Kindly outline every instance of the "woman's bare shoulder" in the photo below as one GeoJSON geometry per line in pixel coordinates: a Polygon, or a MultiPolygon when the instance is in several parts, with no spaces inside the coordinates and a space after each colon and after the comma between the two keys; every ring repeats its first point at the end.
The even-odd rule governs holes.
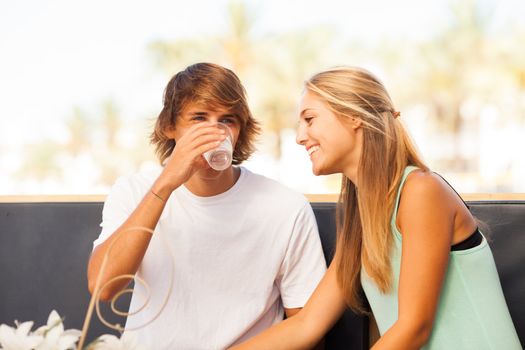
{"type": "Polygon", "coordinates": [[[417,198],[421,198],[421,196],[430,197],[432,198],[438,196],[447,194],[449,189],[442,179],[436,174],[432,172],[418,169],[411,172],[408,176],[402,190],[403,196],[416,196],[417,198]]]}

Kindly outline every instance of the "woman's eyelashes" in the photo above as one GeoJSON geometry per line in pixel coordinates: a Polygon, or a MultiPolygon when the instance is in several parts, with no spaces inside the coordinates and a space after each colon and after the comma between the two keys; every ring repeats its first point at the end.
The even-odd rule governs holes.
{"type": "Polygon", "coordinates": [[[307,125],[311,125],[315,116],[309,115],[308,115],[303,118],[307,125]]]}

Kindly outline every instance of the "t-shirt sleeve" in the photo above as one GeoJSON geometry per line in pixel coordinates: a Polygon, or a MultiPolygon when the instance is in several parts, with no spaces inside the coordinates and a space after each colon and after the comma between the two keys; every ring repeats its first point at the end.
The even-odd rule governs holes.
{"type": "Polygon", "coordinates": [[[296,308],[303,307],[317,286],[326,271],[326,263],[323,253],[316,220],[312,209],[308,201],[299,212],[296,218],[294,225],[293,230],[279,274],[277,281],[284,307],[287,308],[296,308]]]}
{"type": "Polygon", "coordinates": [[[131,185],[129,179],[125,177],[120,177],[112,187],[105,201],[102,214],[102,221],[100,225],[102,229],[100,235],[93,243],[93,248],[102,243],[113,234],[122,223],[129,217],[136,206],[131,185]]]}

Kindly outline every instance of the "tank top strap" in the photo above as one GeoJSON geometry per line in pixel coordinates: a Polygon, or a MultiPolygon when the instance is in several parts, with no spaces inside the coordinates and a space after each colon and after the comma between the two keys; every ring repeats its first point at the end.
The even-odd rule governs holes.
{"type": "Polygon", "coordinates": [[[453,186],[451,186],[449,182],[442,176],[438,173],[434,172],[434,174],[438,175],[456,194],[461,200],[469,211],[470,211],[470,207],[465,201],[462,197],[456,190],[453,186]]]}
{"type": "Polygon", "coordinates": [[[407,166],[404,171],[403,175],[398,188],[395,204],[393,212],[391,219],[391,223],[395,228],[395,223],[397,216],[398,209],[401,192],[405,182],[409,174],[413,171],[420,168],[413,166],[407,166]]]}

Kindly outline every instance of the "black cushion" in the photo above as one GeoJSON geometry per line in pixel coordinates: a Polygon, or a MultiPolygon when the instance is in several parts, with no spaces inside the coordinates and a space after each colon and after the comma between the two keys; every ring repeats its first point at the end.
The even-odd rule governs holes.
{"type": "MultiPolygon", "coordinates": [[[[93,241],[100,232],[99,224],[101,219],[102,203],[76,203],[0,203],[0,323],[12,324],[15,319],[20,321],[35,320],[35,327],[44,324],[50,311],[55,308],[65,319],[65,327],[81,329],[90,298],[87,288],[86,268],[93,241]]],[[[525,304],[521,303],[525,292],[525,276],[523,270],[525,266],[525,201],[479,201],[469,203],[474,214],[488,226],[484,231],[488,236],[494,255],[504,293],[522,345],[525,340],[525,304]]],[[[359,316],[348,311],[327,336],[325,341],[327,349],[368,349],[368,321],[366,317],[359,316]]],[[[324,253],[328,263],[332,259],[335,243],[335,203],[312,203],[319,228],[324,253]]],[[[95,316],[92,320],[88,340],[104,333],[117,333],[104,326],[95,316]]],[[[110,322],[124,324],[125,320],[113,315],[104,304],[102,310],[110,322]]],[[[124,297],[119,306],[125,309],[129,303],[129,297],[124,297]]]]}
{"type": "MultiPolygon", "coordinates": [[[[35,320],[35,327],[45,324],[49,314],[54,308],[64,318],[65,328],[82,328],[90,297],[87,287],[87,264],[92,248],[92,242],[100,233],[99,224],[101,220],[102,203],[0,203],[0,274],[1,278],[0,295],[0,322],[12,325],[14,320],[24,321],[35,320]]],[[[118,334],[100,323],[97,317],[93,317],[87,339],[91,340],[103,333],[118,334]]],[[[111,313],[107,305],[103,305],[102,309],[110,322],[123,324],[124,319],[120,319],[111,313]]]]}

